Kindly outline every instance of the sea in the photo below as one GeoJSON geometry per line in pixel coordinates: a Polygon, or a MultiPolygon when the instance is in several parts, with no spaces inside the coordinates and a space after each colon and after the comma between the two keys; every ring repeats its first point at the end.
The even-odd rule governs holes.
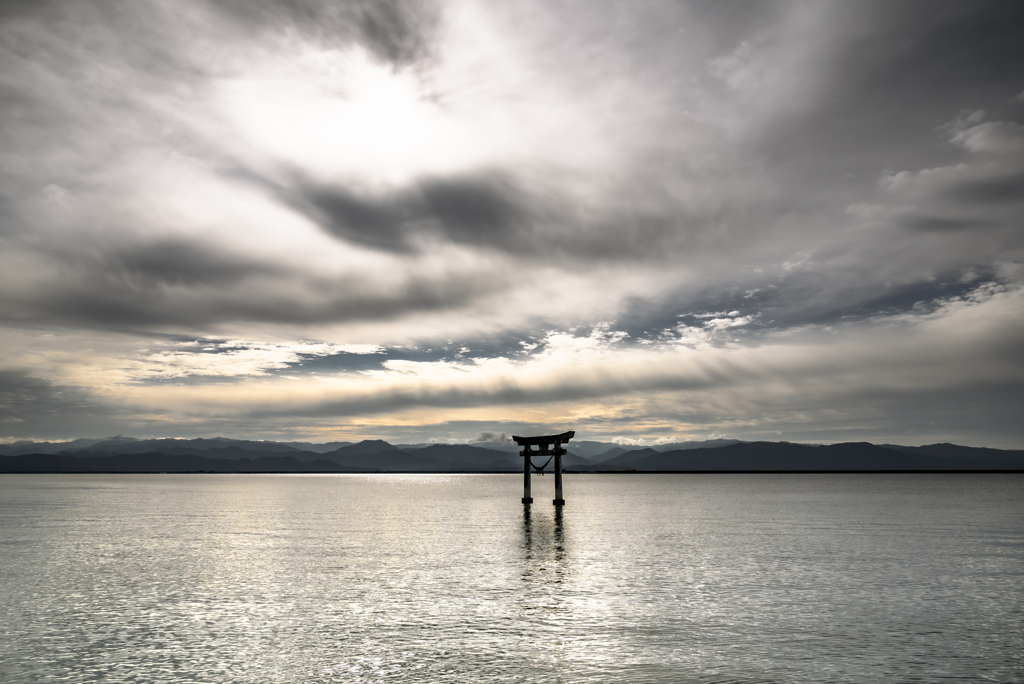
{"type": "Polygon", "coordinates": [[[622,682],[711,683],[1024,681],[1024,474],[567,474],[562,508],[552,505],[553,476],[533,476],[534,504],[522,504],[522,475],[271,475],[0,475],[0,678],[1,682],[208,682],[212,683],[427,682],[622,682]]]}

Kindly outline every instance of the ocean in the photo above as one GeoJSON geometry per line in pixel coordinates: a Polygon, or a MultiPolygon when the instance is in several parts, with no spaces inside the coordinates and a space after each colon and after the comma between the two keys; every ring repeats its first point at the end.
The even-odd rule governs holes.
{"type": "Polygon", "coordinates": [[[28,682],[679,682],[1024,682],[1024,474],[566,474],[564,509],[552,506],[553,476],[533,476],[533,505],[522,505],[522,475],[0,475],[0,682],[28,682]]]}

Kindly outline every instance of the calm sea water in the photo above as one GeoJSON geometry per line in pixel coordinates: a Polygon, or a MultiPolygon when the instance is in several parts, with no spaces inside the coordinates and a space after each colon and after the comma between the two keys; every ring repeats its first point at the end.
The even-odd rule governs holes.
{"type": "Polygon", "coordinates": [[[0,475],[0,681],[7,682],[707,682],[855,682],[1024,681],[1024,475],[567,475],[563,512],[551,506],[552,477],[534,477],[534,505],[521,505],[521,476],[503,475],[0,475]]]}

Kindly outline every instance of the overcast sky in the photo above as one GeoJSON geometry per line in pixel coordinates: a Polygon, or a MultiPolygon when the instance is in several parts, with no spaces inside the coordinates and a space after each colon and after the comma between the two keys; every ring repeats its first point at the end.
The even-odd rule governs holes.
{"type": "Polygon", "coordinates": [[[541,434],[575,428],[579,438],[649,443],[716,437],[822,442],[956,443],[1024,449],[1024,2],[695,2],[591,0],[404,2],[385,0],[7,0],[0,3],[0,439],[54,439],[111,435],[331,440],[468,441],[485,432],[541,434]]]}

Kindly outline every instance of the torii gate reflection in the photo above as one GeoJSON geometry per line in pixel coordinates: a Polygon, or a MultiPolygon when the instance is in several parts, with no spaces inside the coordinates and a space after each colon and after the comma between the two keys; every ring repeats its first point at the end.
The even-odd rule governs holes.
{"type": "Polygon", "coordinates": [[[513,441],[522,448],[521,454],[524,459],[524,494],[521,502],[525,504],[533,502],[531,487],[531,470],[535,469],[543,474],[543,469],[547,464],[538,468],[532,464],[532,455],[553,457],[555,462],[554,468],[555,478],[555,497],[552,503],[557,506],[564,505],[562,486],[562,469],[561,458],[566,452],[562,445],[571,440],[575,435],[575,431],[568,431],[558,435],[529,437],[512,436],[513,441]],[[538,447],[537,451],[533,451],[534,446],[538,447]]]}

